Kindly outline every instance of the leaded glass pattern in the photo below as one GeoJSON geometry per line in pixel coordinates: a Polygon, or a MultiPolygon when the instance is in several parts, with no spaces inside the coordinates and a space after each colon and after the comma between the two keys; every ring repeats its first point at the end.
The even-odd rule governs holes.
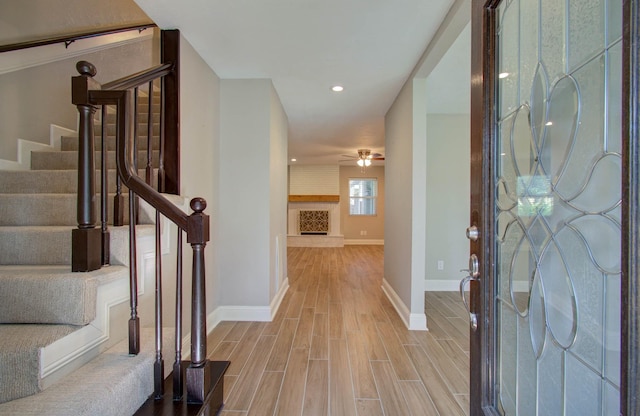
{"type": "Polygon", "coordinates": [[[496,287],[498,408],[504,415],[607,415],[619,413],[620,351],[621,134],[620,130],[621,62],[620,0],[510,0],[499,5],[497,16],[497,118],[495,150],[496,287]]]}

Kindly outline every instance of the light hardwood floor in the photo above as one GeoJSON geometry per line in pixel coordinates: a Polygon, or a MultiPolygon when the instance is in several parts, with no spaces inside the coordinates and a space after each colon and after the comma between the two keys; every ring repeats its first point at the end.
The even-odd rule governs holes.
{"type": "Polygon", "coordinates": [[[405,415],[466,415],[469,408],[469,389],[468,328],[464,310],[456,293],[428,291],[425,303],[430,331],[408,331],[381,289],[383,270],[383,246],[346,246],[342,248],[288,248],[288,274],[290,287],[273,322],[221,322],[208,337],[209,358],[215,360],[230,360],[231,364],[225,377],[225,403],[221,416],[262,415],[400,416],[405,415]]]}

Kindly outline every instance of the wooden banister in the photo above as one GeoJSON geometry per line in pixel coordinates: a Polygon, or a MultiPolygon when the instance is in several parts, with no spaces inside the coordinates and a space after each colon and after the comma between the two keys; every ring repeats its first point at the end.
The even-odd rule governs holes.
{"type": "Polygon", "coordinates": [[[77,40],[125,32],[135,30],[141,31],[150,28],[158,27],[155,23],[149,23],[145,24],[117,26],[108,28],[78,32],[48,37],[40,39],[14,43],[10,44],[0,45],[0,53],[26,49],[31,48],[50,45],[60,43],[67,45],[77,40]]]}
{"type": "MultiPolygon", "coordinates": [[[[164,367],[162,353],[162,316],[160,226],[160,214],[177,225],[179,234],[186,232],[187,241],[192,247],[191,346],[191,361],[186,370],[186,400],[190,403],[205,403],[213,388],[212,366],[207,357],[206,320],[205,247],[210,238],[210,217],[205,213],[206,201],[201,198],[191,199],[190,206],[193,211],[189,216],[138,175],[136,138],[137,132],[137,95],[139,86],[149,83],[149,93],[153,92],[152,84],[155,80],[175,76],[176,64],[169,62],[100,86],[93,78],[97,71],[93,65],[82,60],[76,65],[80,75],[72,78],[72,97],[80,112],[80,129],[79,174],[78,217],[79,227],[73,232],[86,240],[94,234],[101,235],[100,227],[96,229],[94,208],[95,190],[92,186],[95,176],[93,114],[97,106],[114,106],[116,113],[116,123],[115,140],[117,173],[123,185],[129,189],[130,308],[129,331],[129,353],[138,354],[140,347],[140,321],[138,316],[136,246],[136,200],[140,197],[156,210],[156,360],[154,364],[155,397],[159,399],[163,396],[164,367]]],[[[161,113],[161,120],[178,120],[176,116],[179,106],[169,101],[177,101],[179,95],[174,92],[172,99],[168,99],[166,93],[161,93],[163,103],[177,111],[172,117],[164,117],[161,113]]],[[[147,120],[147,143],[151,142],[151,116],[147,120]]],[[[87,247],[78,244],[73,247],[88,255],[93,254],[87,247]]],[[[173,371],[181,368],[179,349],[173,371]]],[[[176,316],[181,317],[181,304],[176,302],[176,316]]],[[[176,327],[176,344],[181,336],[181,326],[176,327]]],[[[164,127],[170,127],[161,125],[160,145],[162,149],[164,127]]],[[[181,396],[181,391],[174,390],[173,397],[181,396]]],[[[181,285],[181,271],[176,276],[181,285]]],[[[177,132],[177,126],[172,126],[170,131],[177,132]]],[[[182,369],[179,375],[174,378],[181,379],[182,369]]],[[[101,140],[108,140],[105,133],[101,140]]],[[[182,386],[180,381],[177,388],[181,390],[182,386]]],[[[181,256],[181,247],[177,251],[181,256]]]]}
{"type": "Polygon", "coordinates": [[[171,62],[162,64],[119,79],[108,83],[103,84],[101,89],[104,91],[113,90],[124,90],[134,88],[165,76],[171,73],[175,64],[171,62]]]}

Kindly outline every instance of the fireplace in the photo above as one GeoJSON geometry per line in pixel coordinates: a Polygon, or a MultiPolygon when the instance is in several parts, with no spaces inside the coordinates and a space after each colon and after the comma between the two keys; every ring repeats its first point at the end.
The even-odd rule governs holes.
{"type": "Polygon", "coordinates": [[[340,205],[338,199],[327,201],[320,198],[315,198],[312,200],[292,200],[291,195],[288,206],[288,246],[305,247],[342,247],[344,243],[344,237],[340,233],[340,205]]]}
{"type": "Polygon", "coordinates": [[[327,235],[329,232],[329,210],[301,210],[299,212],[299,235],[327,235]]]}

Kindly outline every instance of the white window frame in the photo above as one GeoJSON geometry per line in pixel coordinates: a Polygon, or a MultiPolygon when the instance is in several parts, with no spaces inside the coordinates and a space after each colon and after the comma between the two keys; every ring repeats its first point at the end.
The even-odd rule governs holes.
{"type": "Polygon", "coordinates": [[[349,178],[349,216],[377,216],[378,181],[377,178],[349,178]],[[352,194],[353,186],[352,182],[356,181],[372,181],[375,185],[373,195],[369,196],[358,195],[352,194]],[[371,210],[368,209],[369,206],[371,210]],[[365,203],[366,201],[370,202],[365,203]]]}

